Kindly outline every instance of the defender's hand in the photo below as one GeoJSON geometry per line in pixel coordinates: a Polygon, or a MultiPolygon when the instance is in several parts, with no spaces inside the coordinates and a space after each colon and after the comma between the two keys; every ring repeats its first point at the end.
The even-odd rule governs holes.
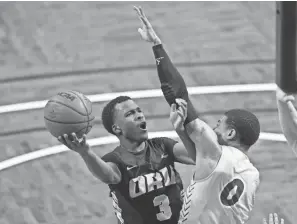
{"type": "Polygon", "coordinates": [[[270,213],[269,216],[269,222],[267,223],[267,222],[266,218],[263,218],[263,222],[262,222],[263,224],[284,224],[284,219],[282,219],[281,218],[280,223],[279,222],[279,218],[277,214],[275,212],[274,214],[270,213]]]}
{"type": "Polygon", "coordinates": [[[150,42],[156,45],[159,44],[161,44],[161,40],[160,39],[156,34],[152,26],[145,15],[141,7],[138,7],[134,6],[134,9],[137,13],[142,25],[142,28],[139,28],[138,31],[140,34],[143,40],[150,42]]]}
{"type": "Polygon", "coordinates": [[[73,139],[72,142],[69,138],[67,134],[62,135],[64,136],[59,136],[58,139],[59,141],[70,149],[80,154],[82,154],[88,151],[90,148],[89,144],[86,141],[86,136],[84,133],[82,140],[80,141],[77,137],[75,133],[72,133],[71,138],[73,139]]]}
{"type": "Polygon", "coordinates": [[[181,99],[177,98],[176,100],[177,106],[176,103],[175,105],[175,103],[171,105],[170,118],[170,120],[173,126],[176,131],[184,131],[184,123],[187,117],[187,103],[185,100],[181,99]],[[178,110],[177,107],[178,104],[178,110]]]}
{"type": "Polygon", "coordinates": [[[277,86],[276,92],[276,96],[278,100],[284,103],[288,103],[290,101],[295,101],[295,97],[293,95],[285,93],[282,89],[277,86]]]}

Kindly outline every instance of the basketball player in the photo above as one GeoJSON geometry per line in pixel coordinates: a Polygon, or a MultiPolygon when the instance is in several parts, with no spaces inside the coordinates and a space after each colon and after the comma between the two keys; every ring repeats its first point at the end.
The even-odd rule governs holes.
{"type": "MultiPolygon", "coordinates": [[[[124,96],[119,96],[108,103],[103,110],[102,115],[102,121],[105,128],[108,132],[118,137],[120,145],[111,152],[100,158],[92,151],[86,140],[86,135],[80,143],[75,134],[73,134],[73,143],[67,135],[58,137],[59,141],[71,149],[79,153],[94,176],[98,178],[109,186],[118,223],[125,224],[177,224],[182,204],[181,192],[183,188],[182,181],[179,174],[175,169],[174,162],[179,162],[185,164],[196,164],[189,158],[184,145],[176,141],[165,137],[148,139],[148,135],[147,126],[144,114],[137,104],[130,97],[124,96]]],[[[190,142],[186,147],[195,150],[194,144],[190,142]]],[[[187,134],[180,137],[188,140],[187,134]]]]}
{"type": "Polygon", "coordinates": [[[294,96],[290,94],[287,94],[278,87],[277,87],[276,91],[277,105],[279,113],[279,117],[282,130],[289,146],[292,149],[296,156],[297,156],[297,112],[293,104],[295,100],[294,96]]]}
{"type": "Polygon", "coordinates": [[[134,7],[142,23],[142,27],[138,31],[143,39],[154,44],[153,49],[156,61],[162,91],[166,100],[171,106],[171,112],[170,117],[176,117],[170,120],[178,134],[183,132],[188,134],[191,140],[196,146],[195,150],[188,148],[189,155],[196,154],[196,167],[190,184],[185,192],[183,206],[180,217],[179,224],[242,224],[246,222],[253,207],[254,203],[255,194],[259,184],[259,172],[248,159],[247,153],[250,148],[258,139],[260,131],[259,121],[255,115],[245,110],[235,109],[226,112],[218,122],[214,129],[198,118],[198,116],[189,97],[184,80],[170,60],[163,47],[160,39],[156,34],[141,8],[134,7]],[[174,105],[177,104],[178,108],[174,105]]]}

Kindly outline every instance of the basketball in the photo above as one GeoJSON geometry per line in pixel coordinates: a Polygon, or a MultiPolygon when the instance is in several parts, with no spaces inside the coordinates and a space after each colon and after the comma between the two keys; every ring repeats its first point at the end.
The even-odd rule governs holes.
{"type": "Polygon", "coordinates": [[[44,109],[44,117],[45,125],[49,132],[55,137],[62,136],[60,135],[66,134],[71,135],[74,131],[78,138],[82,138],[83,134],[87,134],[91,130],[95,118],[92,114],[92,104],[90,100],[86,96],[81,93],[74,91],[63,91],[52,97],[47,103],[44,109]]]}

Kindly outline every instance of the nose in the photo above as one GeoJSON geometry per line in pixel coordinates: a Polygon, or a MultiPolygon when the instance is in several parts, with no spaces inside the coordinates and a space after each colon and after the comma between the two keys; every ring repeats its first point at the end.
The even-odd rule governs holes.
{"type": "Polygon", "coordinates": [[[136,116],[136,120],[143,120],[144,118],[144,114],[141,112],[137,112],[136,116]]]}

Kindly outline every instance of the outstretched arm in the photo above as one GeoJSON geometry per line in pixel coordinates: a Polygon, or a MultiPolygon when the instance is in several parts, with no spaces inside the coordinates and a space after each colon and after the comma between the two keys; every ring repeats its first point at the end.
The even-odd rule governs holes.
{"type": "Polygon", "coordinates": [[[93,152],[92,151],[86,141],[86,135],[83,136],[83,140],[79,141],[75,133],[73,133],[72,136],[73,141],[70,140],[67,134],[58,137],[58,140],[63,144],[73,151],[77,152],[83,159],[85,162],[88,168],[92,174],[103,182],[107,184],[116,184],[120,182],[122,177],[121,178],[121,173],[118,167],[115,163],[110,162],[106,162],[99,157],[93,152]]]}
{"type": "Polygon", "coordinates": [[[189,98],[187,89],[184,80],[176,68],[171,61],[169,57],[163,47],[160,38],[156,34],[152,26],[146,17],[143,11],[140,7],[134,7],[142,24],[142,28],[139,28],[138,31],[143,39],[154,44],[153,50],[155,57],[159,79],[161,84],[161,88],[164,96],[166,100],[170,106],[174,103],[176,98],[180,98],[185,100],[188,105],[187,120],[186,118],[185,124],[186,124],[196,119],[198,115],[192,103],[189,98]]]}
{"type": "Polygon", "coordinates": [[[292,149],[296,156],[297,156],[297,112],[292,102],[294,102],[294,96],[290,95],[288,95],[282,91],[278,86],[276,92],[277,101],[277,105],[279,114],[279,118],[282,130],[287,140],[288,144],[292,149]]]}
{"type": "Polygon", "coordinates": [[[155,56],[158,74],[159,79],[161,83],[161,88],[164,96],[169,105],[176,103],[176,98],[180,98],[186,101],[188,105],[187,117],[185,123],[185,125],[198,118],[198,114],[191,101],[188,94],[187,88],[185,82],[183,78],[179,72],[173,64],[166,52],[162,44],[153,46],[153,51],[155,56]]]}
{"type": "MultiPolygon", "coordinates": [[[[152,26],[140,8],[135,7],[142,24],[142,30],[141,27],[138,31],[143,39],[154,44],[153,48],[156,61],[159,79],[161,83],[161,88],[164,96],[169,105],[176,104],[176,99],[179,98],[185,101],[187,105],[187,112],[183,123],[186,128],[188,137],[185,141],[191,141],[191,144],[197,146],[192,152],[192,149],[187,148],[189,155],[194,155],[193,151],[198,152],[197,157],[202,155],[208,158],[216,160],[221,156],[221,147],[218,143],[216,135],[210,126],[198,118],[198,114],[189,98],[187,89],[183,78],[171,61],[163,47],[160,39],[156,34],[152,26]]],[[[177,132],[180,137],[180,133],[177,130],[177,132]]]]}

